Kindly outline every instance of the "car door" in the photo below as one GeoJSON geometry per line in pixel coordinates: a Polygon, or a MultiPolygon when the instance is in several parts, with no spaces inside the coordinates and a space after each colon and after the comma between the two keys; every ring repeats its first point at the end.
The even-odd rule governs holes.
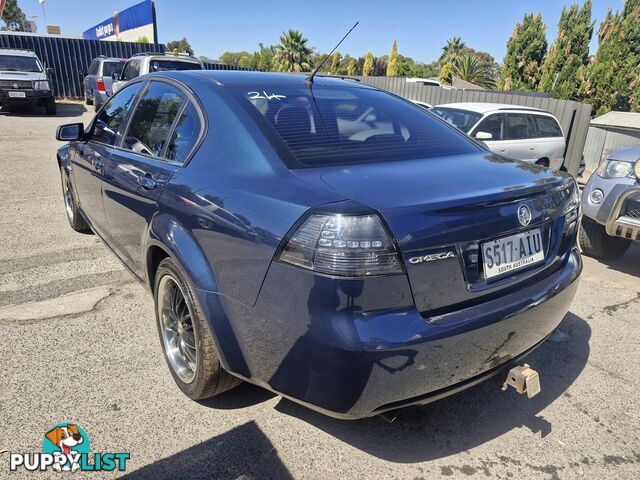
{"type": "Polygon", "coordinates": [[[140,74],[140,60],[133,58],[128,60],[125,64],[119,77],[119,81],[113,82],[112,87],[114,93],[116,92],[128,81],[138,77],[140,74]]]}
{"type": "Polygon", "coordinates": [[[549,115],[531,115],[536,128],[537,134],[536,140],[538,159],[544,158],[548,159],[549,166],[554,169],[558,169],[562,166],[564,161],[565,141],[562,130],[555,118],[549,115]]]}
{"type": "Polygon", "coordinates": [[[535,126],[529,113],[507,113],[507,144],[508,152],[507,156],[514,159],[530,162],[535,162],[538,158],[535,126]]]}
{"type": "Polygon", "coordinates": [[[105,165],[104,202],[109,232],[114,250],[140,278],[144,278],[144,264],[142,248],[142,240],[155,211],[157,202],[168,180],[186,158],[189,145],[195,144],[195,131],[199,133],[201,124],[197,111],[189,99],[189,95],[174,84],[153,79],[142,94],[130,119],[120,147],[105,165]]]}
{"type": "Polygon", "coordinates": [[[102,192],[102,181],[105,163],[114,152],[114,148],[119,142],[126,117],[132,106],[137,93],[141,90],[143,83],[137,83],[127,87],[109,101],[95,118],[88,131],[88,141],[78,143],[75,148],[76,153],[72,158],[72,167],[75,190],[81,210],[95,229],[103,234],[106,221],[103,205],[102,192]]]}
{"type": "Polygon", "coordinates": [[[502,113],[488,114],[471,132],[471,136],[475,138],[479,132],[482,132],[491,134],[491,139],[482,140],[492,152],[505,156],[509,156],[509,151],[508,144],[506,140],[507,123],[506,118],[506,114],[502,113]]]}

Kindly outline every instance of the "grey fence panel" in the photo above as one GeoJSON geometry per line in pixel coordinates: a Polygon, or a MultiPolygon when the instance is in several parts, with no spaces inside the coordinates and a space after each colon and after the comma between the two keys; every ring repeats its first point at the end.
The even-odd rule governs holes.
{"type": "Polygon", "coordinates": [[[127,42],[116,42],[52,36],[42,36],[30,34],[19,34],[3,32],[0,35],[0,48],[24,49],[34,51],[46,66],[53,69],[51,80],[57,97],[80,98],[84,96],[81,72],[86,72],[89,65],[93,59],[99,55],[122,58],[128,58],[136,53],[149,52],[165,52],[165,47],[161,44],[147,44],[127,42]]]}
{"type": "Polygon", "coordinates": [[[398,77],[393,78],[385,77],[357,77],[361,82],[413,99],[420,100],[433,105],[461,102],[480,102],[501,103],[526,106],[547,110],[555,115],[563,128],[567,142],[565,157],[565,166],[570,173],[576,175],[581,161],[591,116],[591,105],[572,101],[554,99],[545,94],[537,92],[509,92],[485,90],[457,90],[426,85],[415,83],[408,89],[406,79],[398,77]]]}

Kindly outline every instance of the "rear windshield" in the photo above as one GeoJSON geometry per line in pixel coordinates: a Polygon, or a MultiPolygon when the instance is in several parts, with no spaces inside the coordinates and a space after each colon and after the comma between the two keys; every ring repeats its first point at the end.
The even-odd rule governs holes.
{"type": "Polygon", "coordinates": [[[124,62],[104,62],[103,65],[103,69],[102,76],[108,77],[112,76],[115,71],[119,74],[120,74],[123,68],[124,64],[124,62]]]}
{"type": "Polygon", "coordinates": [[[419,107],[380,91],[366,88],[322,87],[287,87],[270,86],[263,90],[254,86],[230,87],[233,96],[262,124],[266,122],[289,147],[296,162],[288,165],[292,168],[299,167],[313,167],[363,163],[409,160],[468,153],[478,151],[478,147],[419,107]]]}
{"type": "Polygon", "coordinates": [[[176,60],[152,60],[150,63],[150,72],[167,71],[190,70],[201,70],[202,68],[201,64],[193,62],[189,62],[176,60]]]}
{"type": "Polygon", "coordinates": [[[38,72],[42,71],[39,61],[35,57],[25,56],[4,55],[0,55],[0,70],[9,71],[38,72]]]}
{"type": "Polygon", "coordinates": [[[431,111],[442,118],[446,121],[455,126],[467,134],[473,126],[479,121],[482,116],[482,114],[466,110],[443,107],[434,107],[429,111],[431,111]]]}

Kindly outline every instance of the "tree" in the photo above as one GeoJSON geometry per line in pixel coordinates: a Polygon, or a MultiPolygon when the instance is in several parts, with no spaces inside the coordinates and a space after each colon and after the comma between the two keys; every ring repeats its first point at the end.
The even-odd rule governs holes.
{"type": "Polygon", "coordinates": [[[487,77],[484,70],[477,57],[472,55],[464,55],[466,56],[457,57],[452,63],[452,76],[456,78],[470,82],[482,87],[491,88],[496,84],[492,79],[487,77]]]}
{"type": "Polygon", "coordinates": [[[6,0],[4,11],[2,15],[0,30],[9,31],[24,31],[24,23],[27,19],[24,13],[17,4],[17,0],[6,0]]]}
{"type": "Polygon", "coordinates": [[[357,61],[355,58],[351,58],[349,61],[347,68],[347,75],[352,76],[356,75],[357,73],[357,61]]]}
{"type": "Polygon", "coordinates": [[[553,94],[556,98],[578,100],[580,96],[581,79],[584,75],[584,71],[589,61],[589,45],[593,33],[594,23],[591,19],[591,11],[592,5],[591,0],[587,0],[581,9],[576,3],[567,10],[564,6],[558,25],[558,38],[551,47],[543,65],[543,73],[540,81],[539,90],[553,94]]]}
{"type": "Polygon", "coordinates": [[[331,69],[330,71],[331,75],[339,75],[340,73],[340,66],[341,56],[340,52],[336,51],[332,56],[331,69]]]}
{"type": "Polygon", "coordinates": [[[448,40],[444,47],[442,48],[443,52],[439,60],[441,61],[445,59],[455,58],[463,54],[463,51],[466,47],[465,43],[461,41],[461,37],[455,37],[455,36],[448,40]]]}
{"type": "Polygon", "coordinates": [[[387,65],[386,74],[389,77],[393,77],[398,76],[398,59],[397,42],[395,39],[392,46],[392,48],[387,65]]]}
{"type": "Polygon", "coordinates": [[[171,41],[166,44],[167,49],[173,52],[177,51],[179,53],[185,52],[190,55],[194,55],[194,51],[186,38],[182,38],[181,40],[171,41]]]}
{"type": "Polygon", "coordinates": [[[147,36],[141,36],[135,41],[138,43],[149,44],[150,42],[147,36]]]}
{"type": "Polygon", "coordinates": [[[546,27],[543,22],[541,14],[525,14],[523,21],[517,23],[510,39],[507,44],[507,53],[504,59],[502,86],[504,90],[537,90],[541,75],[541,68],[547,49],[547,42],[545,33],[546,27]]]}
{"type": "Polygon", "coordinates": [[[593,63],[587,67],[583,93],[593,106],[597,116],[611,110],[628,111],[640,111],[640,60],[640,0],[626,0],[622,13],[613,14],[610,9],[602,23],[598,32],[599,46],[593,63]]]}
{"type": "Polygon", "coordinates": [[[452,61],[448,61],[443,64],[439,72],[438,79],[442,85],[451,85],[453,81],[453,65],[452,61]]]}
{"type": "Polygon", "coordinates": [[[249,52],[245,51],[236,52],[226,51],[220,57],[220,61],[225,64],[230,66],[239,67],[242,59],[250,55],[249,52]]]}
{"type": "Polygon", "coordinates": [[[280,45],[277,46],[274,60],[278,70],[286,72],[297,72],[308,71],[311,69],[310,58],[312,51],[307,45],[307,40],[300,31],[290,29],[280,37],[280,45]]]}
{"type": "Polygon", "coordinates": [[[363,76],[369,76],[373,74],[374,68],[374,57],[371,51],[367,52],[363,66],[362,72],[363,76]]]}

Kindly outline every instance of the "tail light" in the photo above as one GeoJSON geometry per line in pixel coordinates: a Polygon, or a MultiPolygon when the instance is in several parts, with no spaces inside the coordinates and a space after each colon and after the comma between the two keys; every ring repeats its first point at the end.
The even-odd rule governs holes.
{"type": "Polygon", "coordinates": [[[105,93],[106,90],[104,82],[103,77],[98,77],[97,80],[97,88],[100,93],[105,93]]]}
{"type": "Polygon", "coordinates": [[[376,214],[358,215],[349,215],[339,214],[323,215],[311,215],[286,242],[276,258],[280,261],[291,264],[324,274],[348,277],[363,277],[367,276],[401,274],[403,270],[395,243],[376,214]]]}

